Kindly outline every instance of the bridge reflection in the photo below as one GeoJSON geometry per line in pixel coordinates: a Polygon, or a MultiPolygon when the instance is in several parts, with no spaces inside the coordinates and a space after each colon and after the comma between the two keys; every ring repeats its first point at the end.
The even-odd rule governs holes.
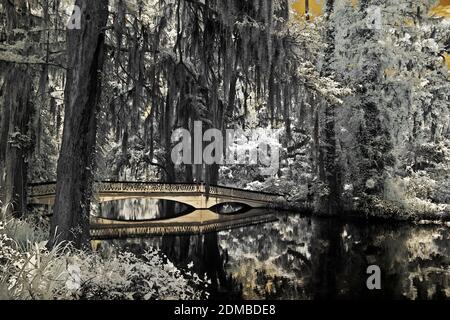
{"type": "Polygon", "coordinates": [[[232,215],[224,215],[218,214],[210,210],[197,210],[182,216],[174,218],[151,220],[124,221],[95,217],[91,217],[91,235],[92,239],[110,239],[164,235],[187,235],[202,234],[246,226],[256,224],[276,221],[278,219],[273,212],[260,209],[253,209],[246,212],[232,215]]]}

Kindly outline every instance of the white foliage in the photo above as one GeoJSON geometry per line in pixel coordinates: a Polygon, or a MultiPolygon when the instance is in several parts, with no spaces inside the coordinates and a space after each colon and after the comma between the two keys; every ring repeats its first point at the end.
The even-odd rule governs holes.
{"type": "Polygon", "coordinates": [[[209,295],[203,290],[208,286],[208,281],[189,271],[183,271],[177,268],[158,251],[147,251],[140,258],[129,252],[121,253],[116,253],[106,258],[97,253],[76,251],[67,246],[61,246],[52,250],[48,251],[43,244],[29,243],[25,250],[21,250],[15,241],[9,236],[11,223],[0,222],[0,299],[119,299],[196,299],[205,298],[209,295]]]}

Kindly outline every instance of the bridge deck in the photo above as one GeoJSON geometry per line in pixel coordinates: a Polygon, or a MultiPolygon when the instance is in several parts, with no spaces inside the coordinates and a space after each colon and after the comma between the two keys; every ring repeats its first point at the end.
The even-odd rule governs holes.
{"type": "Polygon", "coordinates": [[[224,230],[262,223],[277,221],[275,214],[259,210],[250,210],[249,212],[233,215],[219,215],[207,210],[197,210],[187,215],[171,219],[150,221],[121,221],[98,218],[91,219],[91,237],[95,240],[117,238],[123,238],[149,236],[164,235],[174,235],[199,234],[224,230]]]}

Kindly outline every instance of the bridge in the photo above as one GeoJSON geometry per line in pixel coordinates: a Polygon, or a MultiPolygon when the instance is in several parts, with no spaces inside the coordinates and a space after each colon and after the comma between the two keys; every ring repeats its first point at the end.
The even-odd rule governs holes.
{"type": "MultiPolygon", "coordinates": [[[[255,208],[267,207],[278,199],[280,195],[242,189],[211,185],[207,193],[205,184],[185,183],[132,182],[96,182],[94,185],[94,195],[100,203],[116,200],[135,198],[143,198],[176,201],[190,206],[196,209],[209,209],[216,205],[226,203],[237,203],[246,205],[255,208]]],[[[56,182],[47,183],[29,184],[29,204],[40,204],[53,205],[55,199],[56,189],[56,182]]]]}
{"type": "MultiPolygon", "coordinates": [[[[278,220],[272,212],[254,208],[267,208],[278,199],[280,195],[220,186],[210,186],[208,191],[204,184],[186,183],[123,182],[95,182],[94,187],[94,195],[99,202],[105,202],[117,200],[141,198],[177,201],[193,207],[194,211],[178,217],[153,220],[115,220],[91,216],[90,223],[91,238],[95,240],[173,234],[171,235],[197,234],[218,231],[278,220]],[[214,206],[227,203],[236,203],[246,205],[255,209],[242,213],[226,214],[219,214],[213,211],[214,206]]],[[[35,204],[54,205],[56,189],[56,183],[49,183],[29,184],[29,204],[35,204]]]]}

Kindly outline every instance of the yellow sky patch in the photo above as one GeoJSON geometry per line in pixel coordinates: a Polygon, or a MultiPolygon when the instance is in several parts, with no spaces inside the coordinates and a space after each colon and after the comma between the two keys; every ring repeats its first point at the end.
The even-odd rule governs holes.
{"type": "MultiPolygon", "coordinates": [[[[431,10],[431,13],[440,16],[450,17],[450,0],[440,0],[439,4],[431,10]]],[[[324,4],[326,0],[309,0],[309,13],[312,18],[322,14],[324,4]]],[[[305,6],[306,0],[296,0],[293,4],[293,9],[301,16],[305,15],[305,6]]],[[[357,4],[358,0],[350,0],[355,7],[357,4]]]]}
{"type": "Polygon", "coordinates": [[[436,7],[432,9],[431,13],[439,16],[450,17],[450,0],[441,0],[440,3],[436,7]]]}
{"type": "MultiPolygon", "coordinates": [[[[322,8],[325,2],[325,0],[309,0],[309,14],[311,18],[313,18],[322,14],[322,8]]],[[[305,0],[298,0],[293,3],[293,8],[300,16],[304,16],[305,14],[305,0]]]]}
{"type": "Polygon", "coordinates": [[[446,53],[444,55],[449,71],[450,69],[450,54],[446,53]]]}

